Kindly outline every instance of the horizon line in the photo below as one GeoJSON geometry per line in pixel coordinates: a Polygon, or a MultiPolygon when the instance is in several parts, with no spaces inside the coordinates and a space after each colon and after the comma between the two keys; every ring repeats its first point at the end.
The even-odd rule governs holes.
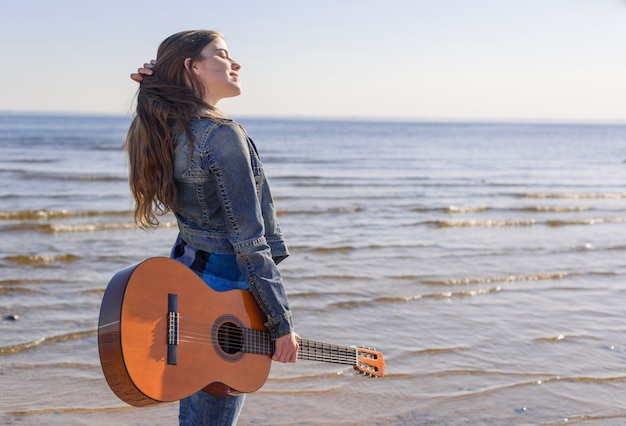
{"type": "MultiPolygon", "coordinates": [[[[312,121],[385,122],[425,123],[442,124],[450,123],[485,124],[526,124],[579,125],[626,125],[626,118],[620,119],[594,119],[538,118],[508,118],[450,117],[446,118],[438,117],[418,117],[406,116],[402,117],[384,116],[359,116],[355,115],[335,116],[311,115],[273,115],[251,114],[230,114],[229,117],[237,117],[237,119],[293,120],[312,121]]],[[[123,113],[119,112],[71,111],[0,110],[0,115],[48,116],[105,117],[132,117],[132,112],[123,113]]]]}

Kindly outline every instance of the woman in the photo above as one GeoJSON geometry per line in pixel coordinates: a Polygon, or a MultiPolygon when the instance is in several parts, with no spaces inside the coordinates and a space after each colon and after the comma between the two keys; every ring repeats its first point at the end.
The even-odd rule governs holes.
{"type": "MultiPolygon", "coordinates": [[[[296,362],[298,346],[288,302],[276,264],[289,255],[277,222],[272,196],[254,145],[241,125],[227,118],[216,106],[221,99],[240,95],[241,87],[238,73],[242,67],[231,57],[222,35],[212,31],[184,31],[168,37],[159,47],[156,61],[130,76],[140,82],[136,112],[127,136],[127,148],[130,165],[130,187],[135,200],[135,220],[141,227],[152,228],[158,225],[157,215],[172,210],[176,217],[180,233],[170,255],[191,268],[218,292],[237,288],[250,290],[267,320],[266,324],[275,343],[275,353],[271,359],[281,362],[296,362]]],[[[216,395],[203,390],[180,402],[179,421],[181,425],[218,424],[235,424],[242,408],[244,395],[216,395]]]]}

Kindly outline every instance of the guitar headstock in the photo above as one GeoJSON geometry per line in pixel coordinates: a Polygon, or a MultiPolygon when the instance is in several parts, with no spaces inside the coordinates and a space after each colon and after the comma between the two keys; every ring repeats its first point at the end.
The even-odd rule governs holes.
{"type": "Polygon", "coordinates": [[[360,348],[356,348],[357,354],[357,361],[354,367],[355,370],[364,375],[371,377],[381,377],[384,375],[385,363],[382,353],[369,348],[358,347],[360,348]]]}

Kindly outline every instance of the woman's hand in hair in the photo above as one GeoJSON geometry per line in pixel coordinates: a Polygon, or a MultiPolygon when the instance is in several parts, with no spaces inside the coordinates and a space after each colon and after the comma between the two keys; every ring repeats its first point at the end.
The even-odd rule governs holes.
{"type": "Polygon", "coordinates": [[[148,63],[144,63],[143,67],[142,68],[138,68],[137,73],[132,73],[130,76],[131,79],[139,83],[143,80],[143,76],[149,76],[153,74],[153,73],[152,69],[156,62],[157,61],[153,59],[148,63]]]}

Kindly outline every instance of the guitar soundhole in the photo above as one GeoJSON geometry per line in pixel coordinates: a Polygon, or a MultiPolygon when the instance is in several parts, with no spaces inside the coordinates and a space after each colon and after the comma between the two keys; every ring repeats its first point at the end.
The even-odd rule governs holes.
{"type": "Polygon", "coordinates": [[[238,318],[232,315],[223,315],[216,320],[212,328],[212,342],[216,353],[223,359],[227,361],[237,361],[244,356],[244,343],[245,338],[244,333],[244,327],[238,318]]]}
{"type": "Polygon", "coordinates": [[[226,322],[220,326],[218,333],[218,342],[221,349],[227,354],[232,355],[240,352],[243,345],[243,334],[240,328],[235,324],[231,322],[226,322]]]}

